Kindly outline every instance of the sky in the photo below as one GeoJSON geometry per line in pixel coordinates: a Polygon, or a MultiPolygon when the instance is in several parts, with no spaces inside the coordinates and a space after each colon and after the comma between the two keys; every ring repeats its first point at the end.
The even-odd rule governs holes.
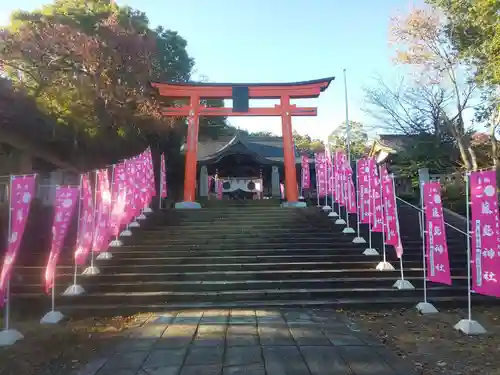
{"type": "MultiPolygon", "coordinates": [[[[343,69],[346,69],[349,115],[349,119],[368,123],[372,120],[363,112],[363,87],[372,84],[375,75],[391,81],[400,74],[392,61],[393,54],[388,43],[389,19],[400,10],[407,10],[410,4],[408,0],[224,0],[117,0],[119,5],[128,5],[146,13],[153,27],[160,25],[179,32],[188,42],[188,52],[196,61],[194,79],[205,78],[212,82],[296,82],[334,76],[335,80],[319,99],[299,100],[296,104],[318,107],[318,116],[294,118],[291,126],[300,133],[323,139],[346,119],[343,69]]],[[[239,117],[229,119],[232,125],[252,131],[269,131],[281,135],[281,123],[279,117],[239,117]]],[[[8,23],[10,13],[15,9],[32,10],[47,2],[43,0],[17,0],[16,2],[0,1],[0,25],[8,23]]],[[[257,101],[251,101],[251,106],[267,106],[275,103],[257,101]]]]}

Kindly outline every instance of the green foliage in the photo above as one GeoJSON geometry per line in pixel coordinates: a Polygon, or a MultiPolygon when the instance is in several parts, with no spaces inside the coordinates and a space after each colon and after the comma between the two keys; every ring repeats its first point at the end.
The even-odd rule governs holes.
{"type": "Polygon", "coordinates": [[[443,10],[448,19],[447,29],[450,38],[460,55],[470,61],[477,69],[477,73],[476,77],[479,83],[496,85],[500,85],[500,2],[497,0],[426,0],[427,3],[438,7],[443,10]]]}
{"type": "Polygon", "coordinates": [[[460,180],[459,181],[447,182],[442,182],[442,193],[443,203],[445,207],[457,213],[464,215],[466,214],[466,198],[465,185],[464,181],[460,180]]]}
{"type": "Polygon", "coordinates": [[[318,139],[313,139],[308,135],[302,135],[295,131],[293,131],[293,137],[295,146],[299,151],[304,152],[320,152],[324,151],[324,145],[322,141],[318,139]]]}
{"type": "MultiPolygon", "coordinates": [[[[302,135],[298,133],[295,129],[292,134],[295,146],[299,152],[320,152],[324,151],[324,145],[322,141],[318,139],[313,139],[308,135],[302,135]]],[[[268,131],[260,131],[256,132],[252,132],[248,134],[252,136],[273,137],[278,137],[280,136],[268,131]]]]}
{"type": "MultiPolygon", "coordinates": [[[[368,136],[363,124],[355,121],[349,121],[349,133],[351,157],[355,160],[366,156],[368,144],[368,136]]],[[[344,122],[339,126],[329,135],[328,140],[332,150],[341,149],[347,151],[347,130],[346,123],[344,122]]]]}
{"type": "MultiPolygon", "coordinates": [[[[195,62],[186,51],[187,42],[176,32],[160,27],[154,30],[149,29],[149,21],[143,12],[127,7],[121,7],[108,0],[59,0],[32,12],[16,12],[12,14],[11,23],[0,34],[0,62],[15,90],[23,91],[34,101],[44,116],[52,119],[54,142],[66,142],[67,138],[58,138],[63,128],[70,130],[75,153],[93,157],[112,149],[118,159],[149,142],[158,143],[164,136],[175,140],[180,137],[168,137],[171,132],[184,132],[186,122],[162,117],[159,109],[167,103],[160,103],[149,85],[150,81],[171,81],[184,82],[189,80],[195,62]]],[[[200,120],[200,134],[212,133],[228,129],[224,117],[200,120]]],[[[222,106],[221,100],[206,105],[222,106]]]]}

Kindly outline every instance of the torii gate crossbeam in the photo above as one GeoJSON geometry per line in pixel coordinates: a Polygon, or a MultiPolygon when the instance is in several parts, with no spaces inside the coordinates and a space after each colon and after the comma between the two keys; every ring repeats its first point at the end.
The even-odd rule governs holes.
{"type": "Polygon", "coordinates": [[[164,109],[162,113],[166,116],[186,116],[188,120],[188,130],[186,146],[185,178],[184,183],[184,201],[176,204],[176,208],[198,208],[202,206],[195,202],[198,134],[200,116],[280,116],[282,121],[282,128],[284,155],[285,179],[285,189],[287,205],[292,206],[299,206],[298,195],[295,156],[291,120],[292,116],[317,116],[317,109],[313,107],[301,107],[291,104],[291,99],[306,98],[317,98],[330,84],[334,77],[310,81],[291,83],[261,83],[257,84],[213,83],[152,83],[151,85],[158,90],[159,95],[170,98],[179,99],[189,99],[189,104],[178,107],[169,107],[164,109]],[[200,100],[209,98],[226,99],[233,99],[233,108],[224,107],[220,108],[207,107],[200,104],[200,100]],[[279,99],[281,104],[268,108],[249,108],[249,99],[279,99]]]}

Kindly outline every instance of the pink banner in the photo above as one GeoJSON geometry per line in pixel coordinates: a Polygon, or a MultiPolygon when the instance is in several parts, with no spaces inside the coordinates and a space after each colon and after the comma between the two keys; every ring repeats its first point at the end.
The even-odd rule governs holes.
{"type": "Polygon", "coordinates": [[[301,156],[301,165],[302,169],[301,178],[301,183],[302,189],[309,189],[310,187],[310,169],[308,155],[305,154],[301,156]]]}
{"type": "Polygon", "coordinates": [[[212,185],[214,182],[214,177],[212,176],[207,176],[208,195],[208,197],[210,197],[210,193],[211,191],[212,185]]]}
{"type": "Polygon", "coordinates": [[[327,193],[330,197],[334,192],[335,188],[335,184],[334,182],[335,180],[333,164],[334,162],[332,155],[328,147],[325,150],[325,156],[327,184],[327,193]]]}
{"type": "Polygon", "coordinates": [[[425,229],[427,233],[426,238],[426,259],[428,270],[427,275],[427,279],[432,282],[440,283],[452,285],[446,236],[441,197],[440,192],[441,187],[439,182],[426,182],[423,186],[423,200],[425,219],[425,229]]]}
{"type": "Polygon", "coordinates": [[[472,269],[472,289],[477,293],[491,296],[500,297],[500,227],[498,207],[498,202],[495,171],[471,172],[470,177],[471,229],[472,237],[471,259],[472,269]]]}
{"type": "Polygon", "coordinates": [[[58,259],[63,246],[64,242],[79,195],[79,188],[75,187],[57,187],[55,197],[55,205],[52,229],[52,235],[51,248],[45,274],[45,292],[49,294],[54,284],[55,274],[58,259]]]}
{"type": "Polygon", "coordinates": [[[8,234],[8,242],[0,276],[0,308],[5,304],[5,296],[6,290],[18,252],[29,215],[31,203],[35,195],[36,179],[36,174],[29,176],[11,176],[10,183],[10,201],[9,205],[10,213],[10,231],[8,234]]]}
{"type": "Polygon", "coordinates": [[[121,163],[114,166],[112,189],[112,205],[110,213],[109,226],[111,235],[116,237],[119,233],[125,216],[127,194],[126,192],[127,188],[126,175],[126,167],[125,163],[121,163]]]}
{"type": "Polygon", "coordinates": [[[327,170],[326,161],[323,153],[315,153],[315,170],[316,174],[317,194],[320,198],[326,196],[327,192],[327,170]]]}
{"type": "Polygon", "coordinates": [[[155,175],[153,167],[153,156],[151,153],[151,148],[148,147],[147,151],[146,152],[146,162],[147,178],[149,190],[149,195],[148,204],[151,203],[151,199],[152,197],[156,197],[156,192],[155,175]]]}
{"type": "Polygon", "coordinates": [[[361,223],[368,224],[370,223],[370,185],[369,178],[368,159],[360,159],[357,164],[357,175],[359,207],[359,212],[361,223]]]}
{"type": "Polygon", "coordinates": [[[370,157],[369,161],[369,165],[371,172],[371,182],[372,194],[371,205],[373,213],[373,219],[371,222],[372,228],[370,229],[374,232],[382,232],[384,229],[384,218],[383,205],[381,193],[381,186],[380,179],[378,174],[377,165],[374,159],[370,157]]]}
{"type": "Polygon", "coordinates": [[[393,176],[389,175],[385,166],[381,166],[380,169],[382,188],[382,197],[385,214],[385,243],[394,246],[398,258],[401,258],[403,254],[403,249],[400,237],[399,228],[397,209],[397,205],[393,181],[393,176]]]}
{"type": "Polygon", "coordinates": [[[165,157],[163,153],[161,156],[161,187],[160,185],[161,193],[161,197],[163,198],[167,198],[168,194],[167,177],[166,168],[165,157]]]}
{"type": "Polygon", "coordinates": [[[97,213],[92,250],[94,252],[100,252],[107,249],[108,242],[110,235],[110,226],[111,200],[111,196],[109,188],[108,171],[106,169],[97,171],[97,191],[96,195],[97,199],[97,213]]]}
{"type": "Polygon", "coordinates": [[[283,183],[280,183],[280,189],[281,199],[285,199],[285,188],[283,183]]]}
{"type": "Polygon", "coordinates": [[[356,198],[356,192],[354,184],[352,179],[352,175],[347,175],[347,181],[348,203],[346,208],[348,213],[353,213],[353,214],[357,213],[356,198]]]}
{"type": "Polygon", "coordinates": [[[92,190],[90,183],[88,174],[84,174],[82,177],[81,188],[81,206],[79,216],[79,230],[77,236],[77,244],[75,254],[75,263],[78,265],[85,265],[87,257],[92,245],[95,218],[94,217],[94,208],[92,190]]]}
{"type": "Polygon", "coordinates": [[[337,150],[335,153],[334,163],[333,167],[335,192],[334,195],[335,201],[344,207],[345,202],[344,185],[342,171],[343,155],[343,151],[337,150]]]}
{"type": "Polygon", "coordinates": [[[134,157],[126,161],[126,174],[127,178],[126,189],[126,213],[123,224],[128,224],[136,214],[136,202],[138,199],[138,191],[136,187],[136,161],[134,157]]]}

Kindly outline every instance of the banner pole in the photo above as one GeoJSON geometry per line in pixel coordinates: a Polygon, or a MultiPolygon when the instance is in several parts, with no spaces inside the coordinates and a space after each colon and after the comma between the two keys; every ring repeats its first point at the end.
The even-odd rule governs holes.
{"type": "Polygon", "coordinates": [[[460,331],[468,335],[477,335],[486,333],[486,330],[476,321],[472,320],[471,286],[471,242],[470,213],[470,194],[469,190],[470,180],[470,172],[466,171],[465,176],[466,204],[466,226],[467,256],[467,267],[468,289],[468,319],[463,319],[458,322],[454,327],[455,329],[460,331]]]}
{"type": "Polygon", "coordinates": [[[337,195],[338,201],[337,200],[338,206],[338,217],[335,222],[336,225],[345,225],[346,221],[342,219],[341,206],[341,200],[346,198],[345,197],[344,182],[342,178],[342,174],[339,174],[339,185],[338,183],[339,190],[338,188],[339,194],[337,195]]]}
{"type": "Polygon", "coordinates": [[[339,216],[340,212],[338,213],[335,210],[335,200],[334,193],[336,186],[336,181],[335,177],[334,168],[335,159],[332,155],[331,162],[331,172],[333,176],[334,177],[330,180],[333,180],[333,185],[331,188],[331,197],[332,209],[328,216],[334,218],[339,216]]]}
{"type": "Polygon", "coordinates": [[[94,265],[94,245],[97,228],[99,224],[98,219],[99,219],[98,214],[97,199],[98,177],[98,170],[95,170],[95,176],[93,196],[94,212],[94,228],[92,245],[91,250],[91,255],[90,266],[85,269],[82,274],[87,276],[98,275],[101,271],[94,265]]]}
{"type": "MultiPolygon", "coordinates": [[[[401,276],[401,280],[396,281],[395,285],[393,286],[401,290],[411,290],[416,288],[409,281],[404,279],[403,255],[403,251],[399,258],[400,272],[401,276]]],[[[399,217],[396,197],[395,178],[393,173],[390,177],[392,182],[393,194],[393,201],[395,205],[394,209],[395,215],[396,225],[396,229],[398,236],[398,246],[402,248],[401,234],[400,232],[399,217]]],[[[387,213],[386,216],[387,218],[387,213]]]]}
{"type": "Polygon", "coordinates": [[[362,238],[360,233],[361,213],[362,207],[360,203],[360,196],[359,192],[360,188],[359,177],[359,160],[356,160],[356,188],[355,186],[356,192],[356,204],[357,226],[357,236],[353,239],[352,243],[366,243],[366,241],[363,237],[362,238]]]}
{"type": "Polygon", "coordinates": [[[315,157],[315,169],[316,183],[316,187],[317,203],[317,207],[321,207],[319,195],[319,184],[318,173],[316,159],[315,157]]]}
{"type": "MultiPolygon", "coordinates": [[[[116,164],[111,165],[111,176],[110,185],[110,204],[108,210],[108,226],[111,219],[111,215],[113,207],[116,203],[118,197],[118,191],[116,191],[117,194],[114,194],[118,187],[117,184],[114,184],[115,178],[115,172],[116,164]]],[[[110,242],[107,247],[105,251],[101,252],[97,255],[96,260],[108,260],[113,258],[112,252],[108,251],[110,246],[113,247],[118,247],[122,245],[121,240],[120,242],[117,237],[116,240],[110,242]]]]}
{"type": "Polygon", "coordinates": [[[346,210],[346,226],[343,230],[344,235],[345,234],[351,234],[355,233],[354,229],[350,227],[349,220],[349,209],[351,206],[351,200],[350,202],[351,194],[351,189],[349,181],[348,182],[347,177],[344,173],[344,176],[346,179],[345,183],[347,192],[347,198],[346,203],[347,201],[346,210]]]}
{"type": "MultiPolygon", "coordinates": [[[[10,277],[7,281],[6,289],[5,306],[5,329],[4,327],[5,332],[9,332],[10,330],[10,277]]],[[[8,220],[7,243],[7,248],[11,237],[12,227],[11,220],[12,222],[12,180],[13,178],[11,174],[9,181],[9,205],[8,220]]]]}
{"type": "MultiPolygon", "coordinates": [[[[113,165],[111,181],[111,197],[116,197],[111,202],[109,216],[109,220],[111,221],[113,210],[118,201],[119,196],[124,190],[126,194],[126,190],[120,183],[114,184],[115,178],[115,165],[113,165]],[[116,194],[113,194],[115,189],[116,189],[116,194]]],[[[115,235],[115,239],[110,242],[108,246],[109,251],[109,247],[120,247],[124,244],[119,238],[120,232],[120,228],[121,220],[117,223],[112,223],[117,226],[117,234],[115,235]]],[[[98,260],[105,259],[112,259],[112,252],[106,251],[98,255],[98,260]]]]}
{"type": "Polygon", "coordinates": [[[368,181],[368,209],[369,207],[368,217],[369,221],[368,226],[369,230],[368,235],[368,246],[363,253],[365,255],[375,255],[373,256],[379,255],[378,251],[372,247],[372,235],[373,211],[373,202],[372,198],[373,194],[372,187],[373,169],[371,163],[374,160],[368,159],[367,162],[369,172],[368,181]]]}
{"type": "Polygon", "coordinates": [[[330,182],[331,168],[329,168],[329,163],[327,157],[326,158],[327,153],[326,151],[328,146],[328,142],[327,144],[325,144],[324,158],[324,162],[326,170],[326,185],[325,198],[324,196],[325,201],[324,205],[322,208],[323,211],[329,211],[333,210],[333,207],[330,207],[328,203],[328,189],[330,182]]]}
{"type": "MultiPolygon", "coordinates": [[[[376,267],[377,270],[381,271],[385,271],[394,270],[394,267],[388,262],[387,261],[386,254],[385,233],[385,229],[386,225],[384,219],[382,219],[382,245],[383,257],[383,261],[379,263],[376,267]]],[[[378,167],[379,185],[379,192],[381,200],[382,200],[383,195],[382,180],[380,170],[380,166],[378,167]]],[[[387,213],[384,213],[384,206],[382,203],[381,207],[382,213],[382,217],[387,216],[387,213]]]]}
{"type": "MultiPolygon", "coordinates": [[[[420,194],[422,212],[420,213],[422,226],[421,230],[422,232],[422,250],[423,272],[423,281],[424,303],[428,305],[427,296],[427,274],[426,243],[426,236],[427,232],[425,229],[425,205],[423,197],[423,193],[424,183],[421,183],[420,194]]],[[[436,311],[437,313],[437,308],[436,311]]]]}
{"type": "Polygon", "coordinates": [[[162,203],[163,185],[163,164],[164,156],[165,155],[161,154],[160,159],[160,179],[159,184],[160,182],[159,193],[159,210],[163,209],[162,208],[162,203]]]}
{"type": "Polygon", "coordinates": [[[422,250],[423,274],[423,283],[424,301],[420,302],[416,305],[416,309],[423,315],[428,314],[438,313],[439,312],[435,306],[427,301],[427,268],[426,245],[426,235],[428,234],[426,230],[425,219],[425,203],[424,196],[423,192],[425,183],[423,181],[420,185],[420,195],[421,207],[422,211],[420,212],[421,224],[422,250]]]}
{"type": "MultiPolygon", "coordinates": [[[[85,291],[81,286],[77,284],[77,280],[78,266],[76,262],[76,258],[75,256],[74,263],[75,261],[74,268],[73,281],[73,285],[71,285],[61,294],[64,296],[74,296],[79,295],[84,293],[85,291]]],[[[82,195],[83,189],[83,173],[80,176],[80,185],[78,206],[77,229],[76,231],[77,235],[77,241],[76,245],[78,249],[79,243],[78,243],[81,225],[82,204],[83,194],[82,195]]]]}

